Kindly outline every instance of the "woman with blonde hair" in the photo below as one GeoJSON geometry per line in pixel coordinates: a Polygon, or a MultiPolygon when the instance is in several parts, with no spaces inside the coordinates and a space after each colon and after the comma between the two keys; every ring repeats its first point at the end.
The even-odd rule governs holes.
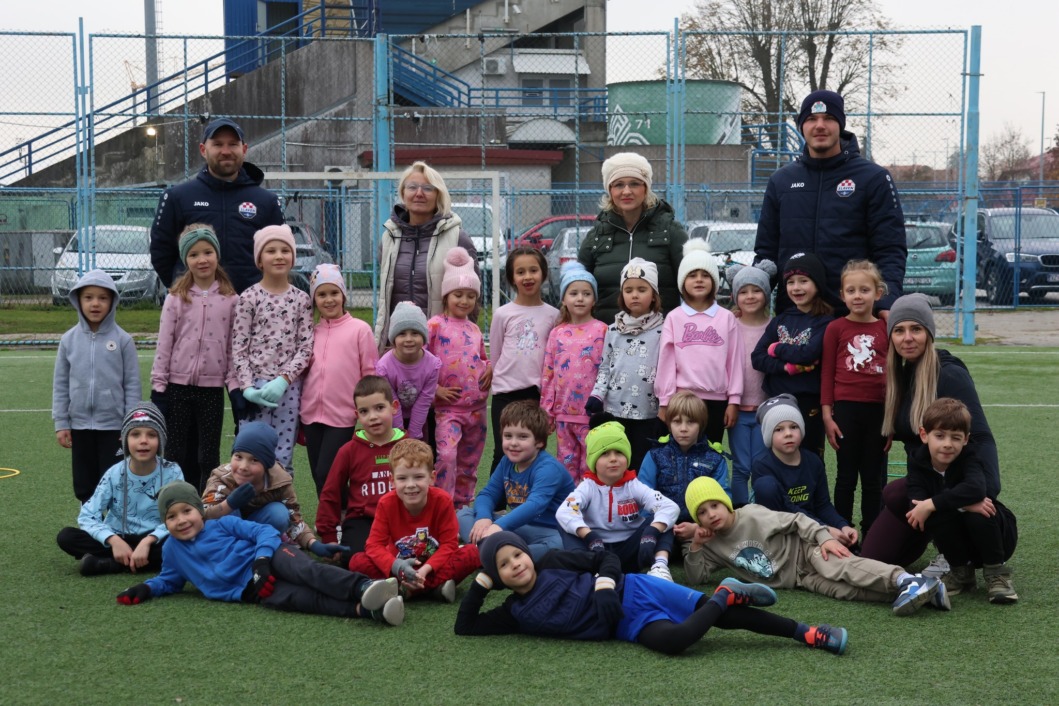
{"type": "Polygon", "coordinates": [[[475,263],[475,273],[480,277],[476,251],[469,235],[463,230],[460,217],[451,212],[451,198],[442,175],[424,162],[418,160],[406,169],[399,180],[398,189],[399,203],[395,204],[391,217],[385,224],[379,247],[379,303],[374,332],[380,353],[386,349],[390,315],[400,301],[411,301],[421,308],[428,319],[442,312],[442,282],[444,274],[444,259],[449,250],[458,245],[468,251],[475,263]]]}
{"type": "MultiPolygon", "coordinates": [[[[925,295],[916,293],[899,297],[891,307],[887,324],[889,340],[886,368],[886,390],[882,434],[902,443],[908,456],[923,444],[919,435],[924,412],[938,398],[947,397],[963,401],[972,416],[970,442],[985,469],[988,498],[996,498],[1000,491],[999,463],[996,444],[970,374],[962,361],[945,350],[934,347],[935,325],[932,310],[925,295]]],[[[907,479],[902,478],[886,485],[883,490],[883,507],[863,542],[861,556],[903,566],[911,565],[923,554],[929,541],[928,535],[911,527],[906,520],[906,512],[912,507],[907,493],[907,479]]]]}
{"type": "Polygon", "coordinates": [[[594,317],[608,324],[614,320],[619,308],[620,281],[622,269],[636,256],[655,263],[658,269],[658,290],[661,296],[662,313],[666,314],[680,304],[677,276],[687,234],[681,225],[674,220],[672,207],[651,190],[653,171],[647,159],[635,152],[616,153],[602,164],[603,183],[606,191],[600,202],[601,211],[594,226],[583,238],[578,253],[578,259],[597,281],[599,294],[594,317]]]}

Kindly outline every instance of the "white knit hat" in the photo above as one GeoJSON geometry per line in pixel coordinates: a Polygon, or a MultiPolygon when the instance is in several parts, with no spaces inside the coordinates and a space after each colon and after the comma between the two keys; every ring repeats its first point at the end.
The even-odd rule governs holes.
{"type": "Polygon", "coordinates": [[[481,287],[481,282],[474,270],[474,261],[464,247],[456,246],[451,248],[444,258],[444,272],[441,291],[442,298],[451,292],[458,289],[470,289],[480,293],[481,287]]]}
{"type": "Polygon", "coordinates": [[[641,155],[631,152],[625,152],[616,154],[603,162],[602,167],[602,175],[604,187],[608,191],[613,182],[624,177],[629,177],[644,181],[649,191],[652,185],[653,171],[649,161],[641,155]]]}
{"type": "Polygon", "coordinates": [[[704,270],[713,280],[712,298],[716,298],[720,283],[718,269],[714,255],[710,251],[708,245],[703,238],[691,238],[683,244],[683,256],[679,265],[677,278],[678,288],[682,295],[684,290],[684,281],[690,273],[696,270],[704,270]]]}

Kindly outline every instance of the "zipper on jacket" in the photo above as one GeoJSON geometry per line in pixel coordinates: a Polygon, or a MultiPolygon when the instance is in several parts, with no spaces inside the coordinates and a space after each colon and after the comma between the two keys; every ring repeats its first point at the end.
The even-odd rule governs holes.
{"type": "Polygon", "coordinates": [[[197,386],[199,381],[199,370],[203,352],[203,348],[204,332],[206,316],[208,291],[203,291],[201,299],[198,346],[198,354],[195,356],[193,369],[190,384],[197,386]]]}
{"type": "Polygon", "coordinates": [[[90,426],[94,421],[94,411],[96,372],[97,370],[95,358],[96,354],[96,344],[97,332],[91,332],[90,337],[90,361],[92,373],[90,377],[90,385],[88,397],[89,421],[90,426]]]}
{"type": "Polygon", "coordinates": [[[608,523],[613,522],[613,486],[608,486],[608,523]]]}

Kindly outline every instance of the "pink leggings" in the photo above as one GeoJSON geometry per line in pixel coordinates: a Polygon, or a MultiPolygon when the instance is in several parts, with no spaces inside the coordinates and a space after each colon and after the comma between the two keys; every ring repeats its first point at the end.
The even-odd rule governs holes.
{"type": "Polygon", "coordinates": [[[584,439],[589,429],[588,423],[556,421],[557,448],[557,458],[568,471],[576,486],[583,478],[588,469],[586,463],[586,450],[584,439]]]}
{"type": "Polygon", "coordinates": [[[484,450],[486,430],[486,407],[483,403],[480,407],[469,408],[449,406],[435,408],[436,426],[435,430],[437,486],[451,495],[456,509],[471,503],[474,497],[477,481],[477,469],[484,450]]]}

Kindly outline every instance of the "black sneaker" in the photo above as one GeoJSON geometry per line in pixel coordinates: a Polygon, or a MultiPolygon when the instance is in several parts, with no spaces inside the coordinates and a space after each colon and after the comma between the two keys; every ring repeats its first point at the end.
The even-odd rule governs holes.
{"type": "Polygon", "coordinates": [[[817,626],[810,626],[805,635],[806,644],[812,649],[823,649],[836,655],[842,655],[846,650],[848,642],[848,631],[844,628],[831,626],[824,624],[817,626]]]}
{"type": "Polygon", "coordinates": [[[95,576],[116,573],[120,573],[125,571],[125,567],[111,557],[101,557],[90,554],[85,554],[79,561],[79,571],[82,576],[95,576]]]}

